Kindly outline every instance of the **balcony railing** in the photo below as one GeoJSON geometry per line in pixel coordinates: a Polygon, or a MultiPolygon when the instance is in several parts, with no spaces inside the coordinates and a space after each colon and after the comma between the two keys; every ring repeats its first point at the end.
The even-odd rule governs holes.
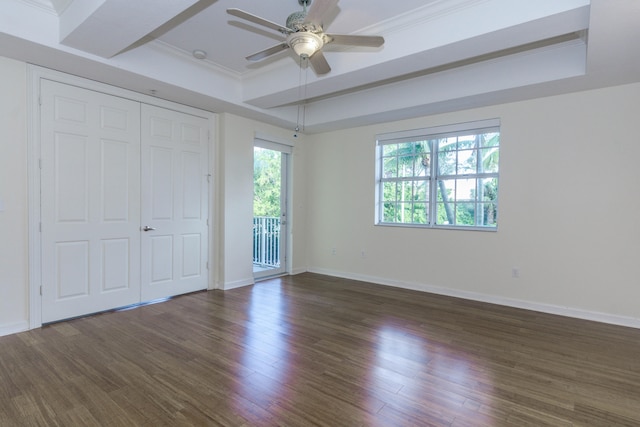
{"type": "Polygon", "coordinates": [[[253,263],[261,267],[268,268],[276,268],[280,267],[280,218],[276,217],[253,217],[253,263]]]}

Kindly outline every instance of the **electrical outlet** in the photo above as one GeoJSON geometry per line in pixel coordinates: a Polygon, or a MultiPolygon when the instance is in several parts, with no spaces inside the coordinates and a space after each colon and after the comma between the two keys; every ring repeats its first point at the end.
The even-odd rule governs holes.
{"type": "Polygon", "coordinates": [[[512,278],[520,278],[520,269],[517,267],[513,267],[512,270],[512,278]]]}
{"type": "Polygon", "coordinates": [[[361,258],[366,258],[366,253],[364,249],[362,250],[361,251],[361,258]]]}
{"type": "Polygon", "coordinates": [[[335,256],[337,252],[336,253],[336,249],[334,246],[331,250],[331,254],[334,256],[335,256]]]}

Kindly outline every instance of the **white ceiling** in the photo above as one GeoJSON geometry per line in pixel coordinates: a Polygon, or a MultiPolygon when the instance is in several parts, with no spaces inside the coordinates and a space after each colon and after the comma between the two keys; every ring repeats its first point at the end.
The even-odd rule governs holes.
{"type": "Polygon", "coordinates": [[[302,9],[297,0],[171,0],[1,0],[0,5],[0,54],[119,86],[217,112],[229,112],[291,128],[297,126],[298,104],[305,103],[305,132],[318,132],[496,103],[640,81],[640,31],[640,3],[636,0],[407,0],[342,0],[324,25],[329,33],[384,35],[386,44],[380,48],[340,48],[330,45],[324,51],[333,71],[319,77],[308,67],[302,69],[290,49],[259,63],[247,63],[245,56],[279,43],[281,34],[227,15],[226,8],[238,8],[283,25],[288,14],[302,9]],[[206,60],[196,60],[190,53],[196,49],[207,51],[206,60]]]}

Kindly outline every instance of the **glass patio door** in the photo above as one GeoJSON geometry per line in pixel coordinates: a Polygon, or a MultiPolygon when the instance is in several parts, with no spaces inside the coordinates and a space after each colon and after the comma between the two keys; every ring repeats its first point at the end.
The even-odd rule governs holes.
{"type": "Polygon", "coordinates": [[[291,147],[256,138],[254,146],[254,191],[253,214],[253,266],[254,278],[257,279],[284,274],[287,268],[286,264],[287,222],[287,178],[288,160],[291,147]]]}

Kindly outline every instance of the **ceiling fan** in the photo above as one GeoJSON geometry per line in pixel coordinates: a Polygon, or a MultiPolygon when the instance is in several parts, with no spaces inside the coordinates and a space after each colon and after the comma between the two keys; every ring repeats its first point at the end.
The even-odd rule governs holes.
{"type": "Polygon", "coordinates": [[[284,41],[276,45],[248,56],[246,59],[250,61],[259,61],[291,47],[301,59],[309,59],[311,65],[317,74],[327,74],[331,69],[322,51],[322,47],[329,44],[372,47],[381,47],[384,43],[384,38],[380,36],[372,36],[329,34],[324,32],[322,20],[336,7],[339,0],[312,0],[298,0],[299,4],[303,6],[303,10],[293,13],[287,18],[286,27],[241,10],[233,8],[227,9],[228,14],[277,31],[286,37],[284,41]],[[308,13],[306,7],[311,4],[308,13]]]}

